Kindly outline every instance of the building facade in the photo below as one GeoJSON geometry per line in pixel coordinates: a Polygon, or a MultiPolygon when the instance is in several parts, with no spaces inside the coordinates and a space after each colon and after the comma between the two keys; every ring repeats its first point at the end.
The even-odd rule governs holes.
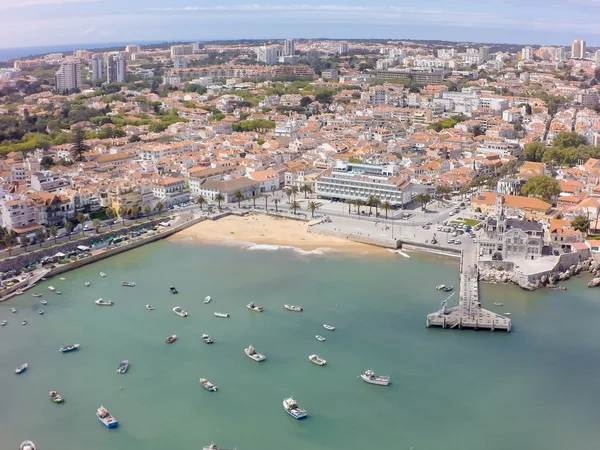
{"type": "Polygon", "coordinates": [[[577,39],[573,41],[571,48],[571,58],[574,59],[583,59],[585,58],[586,46],[586,42],[583,40],[579,40],[577,39]]]}
{"type": "Polygon", "coordinates": [[[105,76],[104,61],[104,57],[102,53],[98,53],[92,55],[90,62],[90,76],[93,81],[99,80],[104,78],[105,76]]]}
{"type": "Polygon", "coordinates": [[[107,83],[124,83],[127,81],[126,66],[126,59],[124,55],[118,52],[110,53],[107,58],[106,63],[107,83]]]}
{"type": "Polygon", "coordinates": [[[55,76],[55,81],[56,91],[59,93],[69,93],[81,89],[82,85],[81,76],[81,61],[74,59],[73,60],[69,60],[62,63],[55,76]]]}

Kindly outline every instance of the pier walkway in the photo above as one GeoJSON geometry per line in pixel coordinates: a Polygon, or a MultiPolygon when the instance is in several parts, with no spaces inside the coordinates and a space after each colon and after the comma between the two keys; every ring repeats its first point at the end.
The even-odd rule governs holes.
{"type": "Polygon", "coordinates": [[[483,309],[479,298],[477,265],[477,256],[475,251],[462,251],[460,267],[460,298],[458,306],[447,308],[444,301],[442,307],[439,311],[429,314],[426,321],[426,327],[437,326],[444,328],[456,328],[461,329],[466,328],[478,330],[479,329],[485,329],[493,331],[499,330],[511,332],[511,320],[505,316],[483,309]]]}

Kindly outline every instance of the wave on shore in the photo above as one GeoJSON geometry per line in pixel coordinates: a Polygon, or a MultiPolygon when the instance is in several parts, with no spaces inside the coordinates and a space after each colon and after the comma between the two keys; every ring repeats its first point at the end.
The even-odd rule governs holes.
{"type": "Polygon", "coordinates": [[[221,242],[225,245],[239,247],[246,250],[254,251],[258,250],[267,251],[290,250],[301,255],[321,255],[334,250],[326,247],[319,248],[312,250],[304,250],[295,246],[287,245],[264,244],[260,244],[244,241],[232,241],[231,240],[221,242]]]}

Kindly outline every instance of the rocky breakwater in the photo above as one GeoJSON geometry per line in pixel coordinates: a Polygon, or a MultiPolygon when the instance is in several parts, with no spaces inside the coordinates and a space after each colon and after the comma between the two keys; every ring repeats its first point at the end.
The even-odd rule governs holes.
{"type": "Polygon", "coordinates": [[[559,281],[564,281],[583,272],[590,272],[594,277],[587,287],[593,287],[600,286],[600,262],[590,258],[575,265],[575,264],[564,270],[553,271],[547,274],[537,275],[526,275],[516,270],[503,270],[501,266],[488,268],[480,268],[478,275],[479,281],[496,284],[514,284],[525,290],[531,291],[545,287],[554,288],[559,288],[559,281]]]}

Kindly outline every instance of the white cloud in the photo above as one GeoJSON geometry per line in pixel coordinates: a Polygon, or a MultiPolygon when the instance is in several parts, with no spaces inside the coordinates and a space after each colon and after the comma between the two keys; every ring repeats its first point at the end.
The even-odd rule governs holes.
{"type": "Polygon", "coordinates": [[[16,0],[0,0],[0,9],[12,9],[32,7],[32,6],[51,5],[70,4],[77,3],[95,3],[107,1],[108,0],[16,0]]]}

